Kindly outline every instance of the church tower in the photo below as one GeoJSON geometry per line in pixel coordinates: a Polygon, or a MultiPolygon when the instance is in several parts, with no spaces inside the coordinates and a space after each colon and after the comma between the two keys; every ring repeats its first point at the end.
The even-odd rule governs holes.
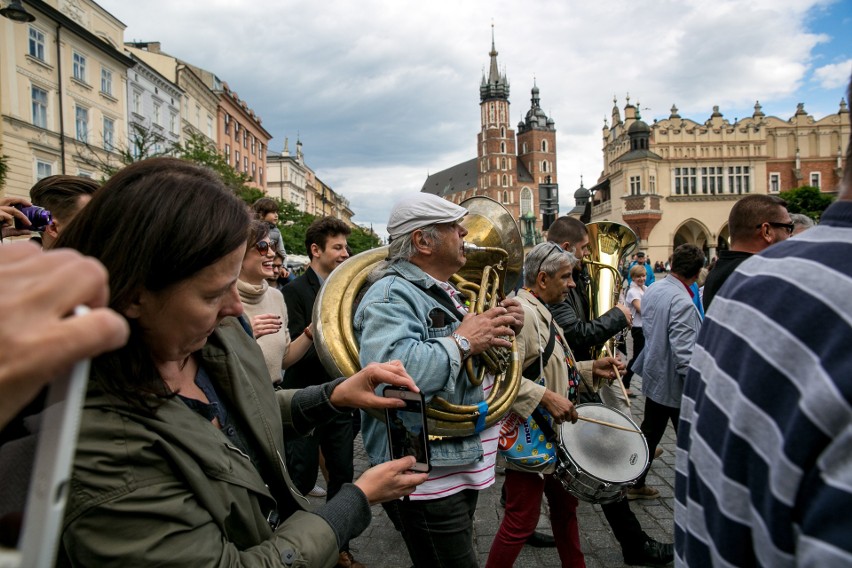
{"type": "Polygon", "coordinates": [[[477,139],[478,167],[478,186],[476,194],[489,197],[503,204],[516,219],[519,215],[518,199],[515,194],[517,181],[515,134],[510,127],[509,94],[509,83],[505,74],[499,71],[497,61],[498,52],[495,47],[493,27],[492,25],[492,45],[490,53],[490,65],[487,77],[483,74],[480,90],[481,126],[477,139]]]}

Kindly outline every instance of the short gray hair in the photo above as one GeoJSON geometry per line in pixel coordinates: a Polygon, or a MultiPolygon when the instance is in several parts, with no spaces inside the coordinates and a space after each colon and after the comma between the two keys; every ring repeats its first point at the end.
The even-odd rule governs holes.
{"type": "Polygon", "coordinates": [[[543,272],[552,278],[560,270],[567,266],[573,267],[577,264],[578,260],[574,254],[564,250],[557,244],[553,242],[545,242],[537,245],[531,249],[524,259],[524,286],[529,287],[534,286],[539,272],[543,272]]]}
{"type": "MultiPolygon", "coordinates": [[[[413,231],[393,239],[390,243],[387,260],[392,263],[402,260],[410,260],[417,252],[416,248],[412,240],[413,231]]],[[[437,224],[433,224],[417,229],[422,232],[423,236],[428,239],[434,244],[439,243],[441,239],[437,224]]]]}
{"type": "Polygon", "coordinates": [[[812,218],[806,215],[798,213],[791,213],[790,215],[792,223],[794,226],[793,234],[797,233],[813,227],[815,224],[812,218]]]}

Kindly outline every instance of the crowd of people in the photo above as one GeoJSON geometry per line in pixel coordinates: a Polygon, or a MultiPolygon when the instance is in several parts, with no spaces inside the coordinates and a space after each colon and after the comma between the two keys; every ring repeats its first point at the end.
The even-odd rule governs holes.
{"type": "MultiPolygon", "coordinates": [[[[392,385],[483,411],[495,377],[472,381],[467,363],[490,349],[516,346],[523,375],[511,411],[516,422],[534,421],[555,445],[581,418],[579,404],[604,404],[631,423],[631,378],[640,376],[645,407],[640,429],[647,443],[648,464],[622,498],[602,500],[602,509],[628,565],[729,566],[839,566],[852,564],[847,507],[852,505],[852,398],[849,297],[852,287],[852,223],[852,143],[837,201],[825,211],[818,226],[791,214],[778,196],[754,194],[737,199],[729,215],[730,245],[708,271],[704,251],[691,243],[676,247],[661,276],[641,251],[627,268],[624,302],[599,315],[587,305],[589,234],[581,220],[562,216],[550,226],[546,240],[526,253],[521,289],[481,313],[471,313],[463,295],[449,280],[467,263],[463,206],[420,192],[397,201],[388,219],[389,249],[355,308],[353,324],[362,369],[348,377],[330,377],[316,353],[313,313],[318,292],[334,270],[349,258],[347,225],[326,217],[309,226],[304,244],[310,264],[297,279],[282,275],[286,254],[273,201],[261,199],[250,210],[211,172],[175,158],[154,158],[125,167],[102,186],[74,176],[54,176],[36,183],[29,199],[0,200],[2,237],[29,235],[33,220],[21,212],[34,204],[50,211],[39,241],[0,245],[0,429],[0,521],[6,546],[16,544],[9,520],[19,520],[27,485],[15,487],[5,473],[27,471],[47,385],[78,359],[93,358],[58,549],[61,566],[359,566],[348,546],[370,523],[372,505],[381,504],[405,543],[413,566],[478,567],[473,524],[480,491],[494,485],[503,424],[478,422],[472,434],[430,440],[431,471],[413,473],[414,457],[391,459],[385,425],[366,409],[401,407],[404,401],[380,396],[382,385],[392,385]],[[669,423],[677,435],[674,544],[648,537],[629,505],[631,500],[660,498],[644,481],[669,423]],[[615,354],[594,358],[595,348],[630,327],[634,349],[629,363],[615,354]],[[354,480],[353,441],[360,429],[371,467],[354,480]],[[326,476],[325,503],[314,508],[304,496],[315,490],[321,462],[326,476]],[[71,316],[80,304],[90,311],[71,316]]],[[[543,496],[548,500],[555,546],[563,566],[585,566],[576,496],[564,489],[551,458],[529,463],[507,459],[504,485],[505,511],[488,554],[487,567],[511,566],[535,532],[543,496]]]]}

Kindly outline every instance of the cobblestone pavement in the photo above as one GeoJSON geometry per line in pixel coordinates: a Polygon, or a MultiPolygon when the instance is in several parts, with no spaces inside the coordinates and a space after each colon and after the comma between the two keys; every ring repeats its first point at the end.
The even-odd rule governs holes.
{"type": "MultiPolygon", "coordinates": [[[[655,539],[664,542],[673,542],[673,530],[675,437],[670,423],[661,443],[663,454],[651,467],[646,483],[658,489],[661,495],[658,500],[634,500],[630,505],[645,532],[655,539]]],[[[411,564],[403,541],[379,505],[372,508],[373,520],[365,532],[350,544],[355,559],[370,568],[408,568],[411,564]]],[[[620,548],[599,506],[580,501],[578,510],[581,544],[587,568],[615,568],[624,566],[620,548]]],[[[474,535],[480,566],[484,566],[493,539],[501,522],[503,510],[499,502],[503,476],[499,474],[494,485],[480,493],[474,524],[474,535]]],[[[526,545],[515,563],[516,567],[559,567],[560,562],[555,548],[533,548],[526,545]]],[[[644,412],[644,398],[641,394],[641,379],[634,377],[632,388],[639,396],[631,400],[634,421],[640,425],[644,412]]],[[[368,466],[360,436],[356,439],[355,456],[356,479],[368,466]]],[[[540,519],[538,531],[552,534],[548,517],[544,513],[540,519]]]]}

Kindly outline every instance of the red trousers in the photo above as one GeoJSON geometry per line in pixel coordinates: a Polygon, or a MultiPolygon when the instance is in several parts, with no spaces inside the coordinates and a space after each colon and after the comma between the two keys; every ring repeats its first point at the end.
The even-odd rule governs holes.
{"type": "Polygon", "coordinates": [[[542,496],[546,495],[548,500],[551,522],[558,552],[563,567],[585,568],[584,556],[581,550],[576,512],[578,501],[564,489],[558,479],[553,476],[522,472],[507,469],[505,478],[506,494],[505,514],[491,547],[485,568],[511,568],[529,536],[534,532],[539,520],[542,496]]]}

